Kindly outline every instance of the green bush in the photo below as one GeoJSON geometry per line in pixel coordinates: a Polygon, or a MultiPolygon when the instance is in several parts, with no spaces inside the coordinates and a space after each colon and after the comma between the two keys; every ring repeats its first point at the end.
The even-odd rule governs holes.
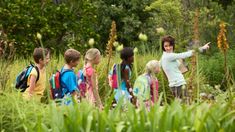
{"type": "MultiPolygon", "coordinates": [[[[225,77],[224,64],[224,60],[223,53],[219,52],[215,53],[214,52],[212,56],[200,56],[202,57],[201,62],[199,62],[201,68],[203,73],[205,74],[206,78],[207,79],[209,84],[213,86],[216,85],[221,85],[223,90],[225,90],[227,86],[224,84],[226,84],[228,80],[227,81],[225,77]]],[[[234,51],[235,50],[229,50],[227,54],[228,57],[227,64],[228,67],[230,72],[229,74],[233,77],[234,77],[235,73],[235,66],[234,68],[235,63],[233,60],[235,59],[234,56],[235,56],[234,51]]],[[[235,78],[231,78],[233,79],[235,78]]]]}

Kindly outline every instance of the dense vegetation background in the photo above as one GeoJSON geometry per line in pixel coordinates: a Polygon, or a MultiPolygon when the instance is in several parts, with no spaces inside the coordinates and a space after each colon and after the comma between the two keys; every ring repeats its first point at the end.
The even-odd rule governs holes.
{"type": "MultiPolygon", "coordinates": [[[[235,107],[235,84],[234,80],[235,70],[235,48],[234,44],[235,40],[235,1],[231,0],[118,0],[0,0],[0,103],[0,130],[3,131],[199,131],[234,131],[235,113],[234,109],[235,107]],[[149,60],[154,59],[159,60],[161,56],[160,43],[161,37],[168,34],[176,37],[176,52],[185,51],[195,43],[201,45],[207,42],[211,41],[210,50],[205,53],[196,56],[197,63],[193,63],[193,57],[185,61],[189,65],[190,71],[184,75],[187,80],[188,86],[193,86],[193,95],[190,103],[182,103],[174,100],[167,85],[167,81],[162,72],[156,75],[160,83],[159,91],[160,97],[158,104],[152,107],[150,111],[143,108],[136,109],[131,105],[124,109],[120,103],[115,109],[110,109],[111,101],[110,94],[111,90],[106,81],[107,77],[108,62],[108,58],[105,51],[109,40],[112,21],[116,21],[116,37],[113,38],[121,45],[134,47],[138,47],[135,64],[137,68],[137,74],[143,73],[145,65],[149,60]],[[32,101],[28,102],[22,99],[20,92],[16,92],[14,88],[14,83],[16,75],[32,60],[32,53],[34,48],[41,46],[36,34],[39,33],[42,35],[43,46],[51,49],[52,53],[51,61],[47,67],[47,80],[56,69],[60,69],[64,63],[63,56],[64,51],[69,48],[74,48],[84,54],[87,49],[91,47],[99,48],[102,52],[103,56],[101,63],[96,68],[99,75],[99,93],[105,106],[103,112],[91,106],[84,102],[71,106],[56,106],[48,97],[49,88],[45,91],[44,100],[40,103],[32,101]],[[226,50],[220,49],[218,43],[225,40],[229,46],[226,50]],[[222,29],[220,25],[223,20],[226,29],[221,33],[222,29]],[[90,45],[89,41],[94,39],[94,45],[90,45]],[[217,39],[222,35],[225,34],[225,38],[217,39]]],[[[120,61],[118,51],[113,49],[112,59],[110,65],[120,61]]],[[[82,59],[76,70],[81,69],[83,65],[82,59]]],[[[135,73],[131,81],[133,82],[135,78],[135,73]]],[[[47,89],[50,84],[47,82],[47,89]]]]}
{"type": "MultiPolygon", "coordinates": [[[[55,53],[63,53],[64,50],[70,47],[83,51],[90,46],[86,44],[90,38],[94,38],[96,43],[95,44],[100,50],[104,50],[107,42],[112,20],[116,21],[117,29],[117,41],[127,46],[141,47],[141,43],[138,38],[139,33],[145,33],[148,37],[147,45],[152,48],[157,49],[159,48],[159,38],[166,33],[176,37],[177,43],[180,47],[184,47],[190,43],[193,39],[193,33],[195,20],[194,18],[196,10],[199,10],[198,32],[200,42],[204,43],[208,41],[212,41],[212,47],[216,47],[216,38],[218,34],[219,24],[222,20],[226,22],[228,31],[228,42],[230,43],[235,42],[234,34],[235,30],[234,23],[235,17],[234,13],[235,7],[235,2],[231,0],[221,1],[223,0],[161,0],[129,0],[131,1],[123,0],[66,0],[1,0],[0,5],[0,30],[7,35],[7,40],[15,42],[14,47],[18,56],[26,56],[31,55],[33,48],[40,46],[36,38],[36,33],[38,32],[42,34],[45,47],[51,48],[55,53]],[[156,29],[158,28],[163,28],[166,32],[163,34],[159,34],[156,29]]],[[[232,44],[229,46],[234,47],[232,44]]]]}

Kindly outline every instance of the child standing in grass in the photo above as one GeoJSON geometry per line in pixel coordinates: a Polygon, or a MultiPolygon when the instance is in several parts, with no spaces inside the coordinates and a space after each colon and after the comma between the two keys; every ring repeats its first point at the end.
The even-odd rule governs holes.
{"type": "Polygon", "coordinates": [[[80,52],[74,49],[69,49],[65,51],[64,55],[65,65],[62,67],[61,72],[61,83],[65,104],[69,104],[71,101],[71,97],[74,97],[72,98],[77,99],[78,94],[77,83],[77,77],[74,71],[74,68],[79,64],[80,58],[80,52]]]}
{"type": "MultiPolygon", "coordinates": [[[[186,92],[186,90],[181,91],[185,86],[186,82],[183,75],[180,70],[179,68],[180,64],[178,60],[181,59],[187,58],[192,56],[195,51],[196,50],[190,50],[186,52],[180,53],[174,53],[175,41],[176,40],[172,37],[170,36],[166,36],[162,38],[162,46],[163,54],[161,58],[161,62],[162,68],[167,77],[169,84],[169,86],[175,98],[182,98],[183,96],[183,95],[185,96],[186,92]]],[[[198,49],[201,53],[203,50],[207,50],[209,47],[209,43],[206,44],[198,49]]]]}
{"type": "Polygon", "coordinates": [[[132,66],[134,59],[134,53],[132,48],[128,47],[125,47],[121,52],[120,57],[122,60],[121,64],[120,65],[121,81],[120,88],[114,89],[114,91],[115,95],[114,95],[116,102],[118,102],[120,98],[124,97],[124,102],[126,101],[130,101],[135,105],[136,102],[135,101],[134,96],[133,98],[132,87],[130,81],[131,76],[132,66]]]}
{"type": "Polygon", "coordinates": [[[137,97],[137,105],[140,105],[141,102],[144,102],[145,106],[149,109],[152,104],[153,106],[154,102],[156,103],[158,96],[158,81],[155,75],[155,74],[159,73],[160,69],[160,65],[158,61],[156,60],[150,60],[146,65],[145,69],[145,73],[139,76],[136,80],[134,84],[133,90],[133,94],[137,97]]]}
{"type": "Polygon", "coordinates": [[[46,66],[50,60],[50,55],[49,50],[42,48],[35,48],[33,53],[33,57],[35,62],[35,66],[30,73],[27,81],[27,85],[29,85],[29,89],[28,87],[24,93],[23,92],[23,97],[28,100],[32,99],[33,98],[37,100],[38,101],[40,101],[46,87],[46,66]],[[38,80],[37,82],[37,77],[39,77],[38,80]]]}
{"type": "Polygon", "coordinates": [[[94,104],[100,108],[104,107],[103,106],[98,92],[98,81],[97,76],[98,76],[96,71],[93,67],[95,66],[93,65],[98,65],[100,62],[101,58],[101,54],[99,50],[95,48],[92,48],[88,50],[85,55],[85,64],[84,69],[86,78],[87,86],[86,84],[87,89],[86,98],[93,104],[94,104]]]}

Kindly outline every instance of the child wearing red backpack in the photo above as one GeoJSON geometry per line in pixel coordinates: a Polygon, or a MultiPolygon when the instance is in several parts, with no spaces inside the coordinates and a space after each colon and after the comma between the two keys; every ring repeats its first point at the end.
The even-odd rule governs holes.
{"type": "Polygon", "coordinates": [[[136,80],[134,84],[133,91],[134,94],[137,98],[137,105],[141,105],[140,104],[142,101],[149,110],[150,106],[154,104],[155,101],[155,104],[158,98],[158,89],[159,85],[158,84],[158,80],[155,75],[156,74],[160,72],[160,66],[159,61],[155,60],[150,60],[146,65],[145,69],[145,73],[139,76],[136,80]]]}
{"type": "Polygon", "coordinates": [[[74,68],[79,64],[80,58],[80,52],[74,49],[69,49],[65,51],[64,56],[65,64],[62,68],[60,72],[61,74],[61,85],[63,94],[62,96],[64,99],[64,103],[68,105],[71,101],[71,98],[69,97],[74,97],[72,98],[77,99],[78,94],[77,83],[77,77],[75,73],[74,72],[74,68]]]}

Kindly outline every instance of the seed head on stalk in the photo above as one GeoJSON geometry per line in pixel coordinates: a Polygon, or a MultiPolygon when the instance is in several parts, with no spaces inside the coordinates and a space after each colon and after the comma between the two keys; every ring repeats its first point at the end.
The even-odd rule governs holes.
{"type": "MultiPolygon", "coordinates": [[[[226,81],[227,81],[227,87],[230,87],[228,86],[230,79],[231,81],[230,77],[231,75],[230,76],[229,71],[227,65],[227,50],[229,49],[229,45],[227,41],[226,35],[227,31],[226,29],[226,25],[224,21],[221,21],[219,26],[220,28],[219,35],[218,33],[217,40],[217,45],[221,52],[223,53],[224,57],[224,70],[225,76],[222,82],[222,83],[226,81]]],[[[231,98],[231,91],[229,88],[229,92],[231,98]]]]}
{"type": "Polygon", "coordinates": [[[114,42],[116,42],[117,35],[116,34],[116,25],[115,21],[112,21],[111,29],[110,32],[109,36],[109,40],[106,46],[106,56],[108,56],[107,72],[106,76],[107,74],[108,76],[110,61],[112,56],[113,50],[114,42]]]}
{"type": "Polygon", "coordinates": [[[218,33],[217,40],[217,45],[219,49],[223,52],[226,52],[229,47],[229,45],[227,41],[226,34],[227,32],[225,22],[221,21],[219,26],[220,28],[219,35],[218,33]]]}

